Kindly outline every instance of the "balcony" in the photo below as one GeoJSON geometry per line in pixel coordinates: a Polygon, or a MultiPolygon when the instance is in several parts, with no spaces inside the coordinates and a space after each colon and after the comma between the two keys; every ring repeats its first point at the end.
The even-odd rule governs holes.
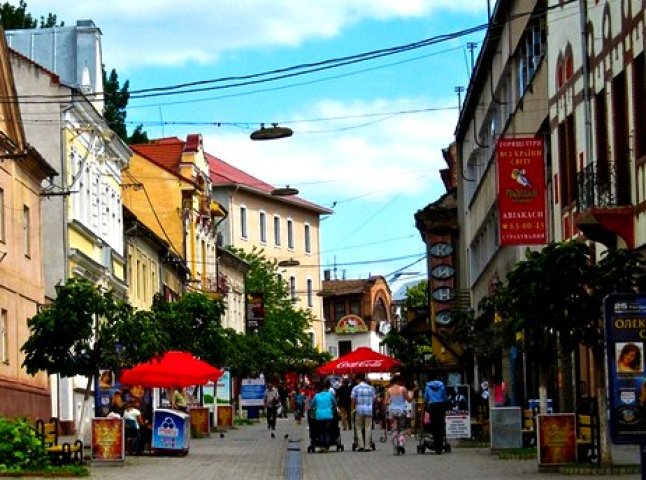
{"type": "Polygon", "coordinates": [[[599,168],[599,163],[592,163],[584,168],[577,174],[576,183],[576,203],[578,215],[575,221],[576,227],[589,239],[603,244],[612,249],[618,248],[620,238],[627,248],[634,248],[635,238],[635,213],[634,208],[630,203],[630,179],[625,175],[617,175],[617,170],[612,162],[605,168],[599,168]]]}

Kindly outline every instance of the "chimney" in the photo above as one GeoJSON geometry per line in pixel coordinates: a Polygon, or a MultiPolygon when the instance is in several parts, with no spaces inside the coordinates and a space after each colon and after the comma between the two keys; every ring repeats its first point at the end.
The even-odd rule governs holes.
{"type": "Polygon", "coordinates": [[[331,279],[331,271],[329,269],[325,269],[323,273],[324,273],[324,281],[330,281],[331,279]]]}

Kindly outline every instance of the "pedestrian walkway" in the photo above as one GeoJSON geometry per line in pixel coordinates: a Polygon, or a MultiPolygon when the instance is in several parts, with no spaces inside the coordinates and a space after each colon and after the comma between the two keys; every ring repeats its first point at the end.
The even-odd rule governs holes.
{"type": "MultiPolygon", "coordinates": [[[[174,480],[263,480],[267,479],[312,480],[404,478],[411,480],[432,478],[433,480],[478,479],[568,480],[589,479],[591,475],[567,475],[538,472],[535,460],[500,460],[485,448],[454,448],[452,453],[440,455],[430,453],[416,454],[416,439],[408,439],[406,455],[395,456],[389,443],[378,442],[379,431],[374,432],[377,450],[369,452],[352,452],[353,435],[350,431],[342,431],[344,452],[336,452],[334,448],[327,453],[307,453],[309,438],[306,422],[299,426],[291,419],[279,419],[274,439],[264,423],[242,426],[224,433],[223,439],[217,432],[206,438],[191,440],[189,453],[185,457],[155,456],[127,457],[125,464],[118,466],[91,466],[91,480],[144,480],[151,479],[174,480]]],[[[623,455],[626,463],[639,463],[639,450],[635,447],[623,455]]],[[[637,475],[608,475],[601,477],[608,480],[631,480],[641,478],[637,475]]]]}

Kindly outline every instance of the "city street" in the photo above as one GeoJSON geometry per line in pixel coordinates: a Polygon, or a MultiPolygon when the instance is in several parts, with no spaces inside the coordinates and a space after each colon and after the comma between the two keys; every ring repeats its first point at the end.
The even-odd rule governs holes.
{"type": "MultiPolygon", "coordinates": [[[[337,452],[333,449],[326,453],[307,453],[309,439],[306,423],[298,427],[292,418],[279,420],[275,438],[271,438],[264,424],[239,427],[224,434],[224,439],[215,433],[208,438],[192,439],[189,454],[183,457],[145,456],[128,458],[123,466],[92,466],[90,478],[100,480],[139,480],[157,478],[166,480],[211,479],[255,480],[260,479],[326,480],[335,479],[391,479],[395,478],[447,480],[476,478],[481,479],[575,479],[590,478],[590,475],[538,473],[535,460],[501,460],[483,448],[454,448],[452,453],[439,456],[430,453],[416,454],[416,439],[408,439],[406,456],[394,456],[389,444],[377,441],[377,450],[370,452],[352,452],[352,432],[342,432],[345,451],[337,452]]],[[[637,447],[619,451],[617,463],[639,463],[637,447]]],[[[604,479],[638,479],[640,474],[604,475],[604,479]]]]}

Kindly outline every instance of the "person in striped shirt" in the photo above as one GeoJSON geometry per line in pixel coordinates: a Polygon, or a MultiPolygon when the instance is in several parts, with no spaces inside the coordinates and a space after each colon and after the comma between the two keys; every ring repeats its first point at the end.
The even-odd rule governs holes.
{"type": "Polygon", "coordinates": [[[371,444],[373,407],[376,395],[374,388],[365,381],[365,374],[357,374],[354,379],[359,383],[352,389],[351,396],[351,404],[355,414],[355,428],[357,432],[357,439],[358,451],[371,451],[371,444]],[[363,430],[364,435],[360,435],[363,430]]]}

